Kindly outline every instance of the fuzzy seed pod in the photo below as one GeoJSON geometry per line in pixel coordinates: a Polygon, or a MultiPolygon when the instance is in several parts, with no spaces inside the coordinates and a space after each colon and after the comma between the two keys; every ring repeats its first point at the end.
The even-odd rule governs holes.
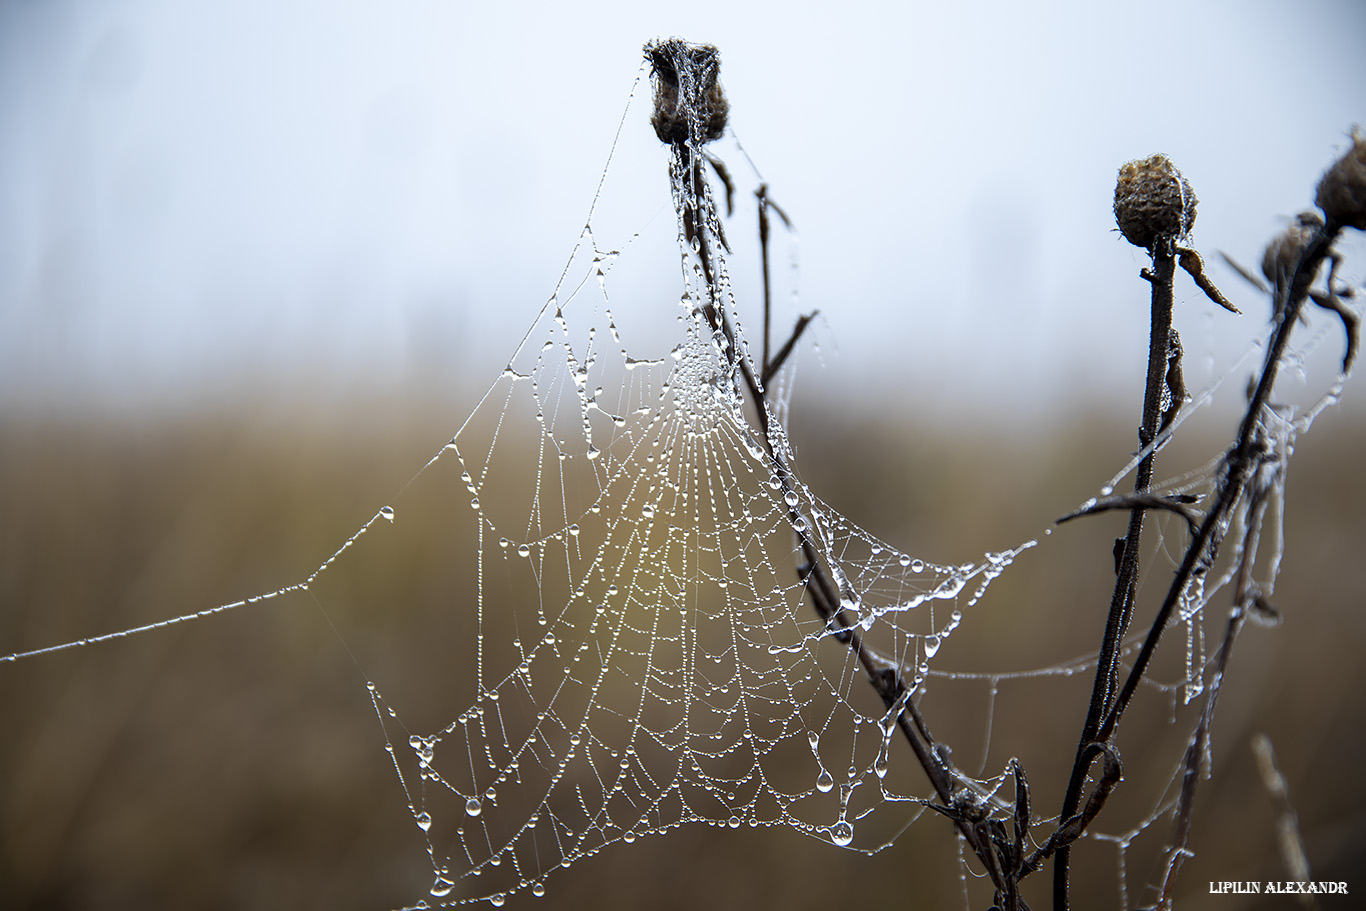
{"type": "Polygon", "coordinates": [[[1366,133],[1356,130],[1353,136],[1353,147],[1327,171],[1318,186],[1315,202],[1330,220],[1342,225],[1366,231],[1366,133]]]}
{"type": "Polygon", "coordinates": [[[1119,171],[1114,200],[1114,211],[1119,228],[1127,240],[1137,246],[1151,249],[1160,237],[1181,238],[1189,232],[1195,219],[1197,199],[1188,181],[1165,155],[1156,154],[1146,159],[1127,162],[1119,171]]]}
{"type": "Polygon", "coordinates": [[[691,134],[690,119],[696,119],[699,144],[709,142],[723,135],[728,119],[729,105],[718,80],[719,72],[719,51],[712,45],[693,45],[679,39],[649,42],[644,48],[655,78],[655,106],[651,122],[661,142],[676,144],[687,142],[691,134]]]}
{"type": "Polygon", "coordinates": [[[1271,241],[1265,249],[1262,265],[1262,273],[1273,286],[1278,288],[1290,278],[1299,263],[1303,252],[1319,229],[1323,227],[1324,221],[1317,211],[1307,211],[1299,214],[1293,223],[1271,241]]]}

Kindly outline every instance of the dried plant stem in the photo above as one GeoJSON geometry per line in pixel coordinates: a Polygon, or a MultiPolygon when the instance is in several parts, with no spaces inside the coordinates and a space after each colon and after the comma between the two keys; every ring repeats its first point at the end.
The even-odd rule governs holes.
{"type": "Polygon", "coordinates": [[[1315,231],[1299,259],[1291,281],[1285,283],[1276,303],[1280,317],[1256,388],[1244,417],[1234,446],[1225,457],[1224,473],[1216,501],[1207,514],[1196,538],[1189,547],[1121,691],[1097,733],[1097,738],[1104,740],[1111,736],[1149,664],[1158,641],[1176,605],[1198,568],[1213,559],[1221,532],[1259,463],[1261,454],[1256,431],[1276,380],[1293,328],[1308,297],[1310,283],[1340,230],[1340,226],[1331,222],[1315,231]]]}
{"type": "MultiPolygon", "coordinates": [[[[1078,810],[1089,769],[1097,754],[1091,748],[1101,723],[1113,703],[1117,683],[1120,648],[1132,618],[1139,564],[1138,556],[1145,508],[1140,504],[1132,509],[1102,642],[1090,704],[1080,739],[1060,817],[1067,821],[1078,810]]],[[[1141,449],[1148,449],[1156,438],[1162,418],[1171,334],[1176,254],[1173,237],[1159,238],[1152,247],[1153,269],[1142,273],[1152,286],[1149,356],[1139,440],[1141,449]]],[[[1070,846],[1064,846],[1056,854],[1054,899],[1055,909],[1068,908],[1070,846]]],[[[1146,497],[1150,490],[1156,452],[1149,452],[1138,464],[1134,488],[1135,498],[1146,497]]]]}

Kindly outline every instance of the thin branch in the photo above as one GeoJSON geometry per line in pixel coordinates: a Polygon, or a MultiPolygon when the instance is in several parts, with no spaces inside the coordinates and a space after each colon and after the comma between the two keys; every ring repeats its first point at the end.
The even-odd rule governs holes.
{"type": "MultiPolygon", "coordinates": [[[[810,322],[820,311],[816,310],[808,314],[801,316],[795,324],[792,333],[787,341],[779,350],[772,362],[768,363],[763,372],[762,381],[764,388],[768,387],[770,381],[779,372],[810,322]]],[[[768,349],[768,340],[766,336],[764,348],[768,349]]]]}
{"type": "Polygon", "coordinates": [[[1056,524],[1061,524],[1077,518],[1115,510],[1149,509],[1170,511],[1179,515],[1185,520],[1192,535],[1198,534],[1199,513],[1187,507],[1199,500],[1198,496],[1189,494],[1158,495],[1154,494],[1132,494],[1115,496],[1098,499],[1089,505],[1074,511],[1056,520],[1056,524]]]}
{"type": "MultiPolygon", "coordinates": [[[[1093,754],[1093,743],[1108,739],[1098,733],[1101,721],[1112,706],[1118,679],[1120,648],[1132,617],[1139,567],[1139,553],[1144,506],[1131,507],[1130,519],[1101,645],[1091,699],[1060,815],[1065,821],[1077,812],[1093,754]]],[[[1152,245],[1153,271],[1143,273],[1152,285],[1150,342],[1142,418],[1139,434],[1140,449],[1148,449],[1159,431],[1169,358],[1176,260],[1174,238],[1167,236],[1157,238],[1152,245]]],[[[1054,873],[1054,904],[1056,911],[1067,911],[1070,849],[1064,844],[1059,851],[1054,873]]],[[[1151,452],[1138,463],[1133,494],[1141,498],[1149,495],[1156,454],[1151,452]]]]}

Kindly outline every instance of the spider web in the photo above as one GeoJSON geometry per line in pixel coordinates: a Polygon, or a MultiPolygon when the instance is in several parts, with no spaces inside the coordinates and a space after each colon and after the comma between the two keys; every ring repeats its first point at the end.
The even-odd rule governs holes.
{"type": "MultiPolygon", "coordinates": [[[[430,893],[413,908],[544,895],[554,873],[606,850],[688,825],[789,828],[840,847],[872,853],[887,847],[923,814],[935,794],[899,738],[897,724],[907,702],[883,706],[846,637],[856,630],[877,666],[900,673],[917,704],[944,689],[986,691],[969,724],[986,730],[969,772],[953,766],[958,787],[990,812],[1007,813],[1011,725],[1032,720],[997,708],[1008,691],[1089,677],[1094,654],[1015,671],[939,669],[936,662],[950,637],[963,635],[988,588],[1036,539],[947,563],[904,552],[850,522],[805,483],[786,422],[793,370],[779,372],[760,401],[746,394],[744,374],[761,375],[729,268],[718,202],[700,164],[703,126],[691,111],[683,163],[675,151],[669,183],[674,230],[628,234],[609,228],[621,203],[604,177],[584,230],[553,293],[472,415],[402,491],[307,579],[284,589],[101,639],[119,637],[305,590],[331,617],[405,611],[387,600],[384,581],[417,552],[444,554],[450,573],[432,597],[459,621],[455,637],[434,642],[414,628],[400,668],[357,655],[405,803],[431,863],[430,893]],[[816,561],[837,590],[840,623],[826,621],[811,605],[816,561]],[[664,334],[631,336],[636,322],[669,326],[664,334]],[[677,280],[658,282],[658,264],[677,269],[677,280]]],[[[1176,643],[1142,681],[1165,713],[1173,757],[1129,803],[1105,814],[1086,838],[1117,845],[1119,905],[1131,904],[1128,861],[1135,839],[1174,816],[1184,775],[1181,754],[1219,672],[1205,622],[1211,603],[1252,586],[1270,598],[1284,551],[1281,526],[1286,469],[1297,438],[1342,393],[1345,375],[1305,407],[1269,406],[1259,420],[1266,457],[1253,486],[1265,496],[1235,513],[1219,534],[1231,544],[1181,596],[1176,643]]],[[[1210,497],[1223,470],[1215,458],[1154,486],[1158,493],[1210,497]]],[[[1179,518],[1161,518],[1144,565],[1175,566],[1186,532],[1179,518]]],[[[1194,396],[1177,428],[1261,351],[1256,346],[1194,396]]],[[[1145,453],[1140,452],[1097,492],[1109,497],[1145,453]]],[[[706,74],[678,63],[681,95],[706,74]]],[[[1298,364],[1331,333],[1313,332],[1295,356],[1298,364]]],[[[966,857],[957,871],[966,892],[975,867],[966,857]]],[[[1141,638],[1135,634],[1123,654],[1131,660],[1141,638]]]]}
{"type": "MultiPolygon", "coordinates": [[[[913,799],[889,774],[898,713],[878,705],[853,654],[808,604],[804,546],[819,556],[837,584],[845,623],[861,631],[879,661],[921,685],[933,657],[990,584],[1028,544],[957,565],[939,565],[898,551],[842,517],[801,481],[779,414],[769,413],[767,439],[747,414],[740,365],[755,369],[740,323],[721,244],[706,262],[688,235],[689,200],[700,199],[708,238],[723,236],[710,185],[676,162],[671,173],[684,292],[649,304],[658,313],[675,312],[676,338],[659,357],[634,358],[614,320],[614,269],[620,254],[599,247],[590,222],[556,292],[474,414],[423,471],[423,483],[462,492],[464,536],[477,542],[472,630],[473,698],[452,722],[430,731],[410,731],[378,685],[370,688],[414,821],[426,836],[436,901],[502,900],[520,889],[543,895],[548,874],[613,846],[694,822],[738,828],[785,825],[837,845],[876,849],[922,809],[917,805],[886,824],[873,824],[876,810],[913,799]],[[735,343],[709,317],[712,288],[721,288],[735,343]]],[[[406,520],[398,507],[380,514],[397,528],[406,520]]]]}

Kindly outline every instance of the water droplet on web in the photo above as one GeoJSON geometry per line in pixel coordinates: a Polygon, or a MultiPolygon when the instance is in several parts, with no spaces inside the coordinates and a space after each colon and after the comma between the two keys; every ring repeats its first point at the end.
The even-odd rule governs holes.
{"type": "Polygon", "coordinates": [[[522,557],[529,557],[530,553],[530,547],[526,544],[522,544],[518,546],[517,551],[518,555],[522,557]]]}
{"type": "Polygon", "coordinates": [[[799,500],[797,494],[794,492],[790,491],[785,494],[784,500],[788,507],[797,507],[799,500]]]}
{"type": "Polygon", "coordinates": [[[596,447],[590,446],[586,454],[586,458],[590,460],[594,460],[598,458],[601,452],[596,447]]]}
{"type": "Polygon", "coordinates": [[[509,546],[509,542],[507,538],[503,537],[498,540],[499,547],[505,549],[509,546]]]}
{"type": "Polygon", "coordinates": [[[816,783],[817,790],[823,793],[828,793],[834,788],[834,782],[833,778],[827,770],[822,769],[816,783]]]}
{"type": "Polygon", "coordinates": [[[927,658],[934,657],[941,646],[941,639],[938,634],[926,636],[924,640],[924,653],[927,658]]]}
{"type": "Polygon", "coordinates": [[[808,731],[808,740],[810,745],[813,750],[817,748],[819,739],[818,733],[814,731],[808,731]]]}
{"type": "Polygon", "coordinates": [[[879,753],[874,765],[874,771],[878,778],[885,778],[888,771],[888,758],[885,750],[879,753]]]}
{"type": "Polygon", "coordinates": [[[732,815],[729,820],[728,824],[730,828],[735,829],[739,828],[741,824],[741,821],[738,816],[732,815]]]}
{"type": "Polygon", "coordinates": [[[899,562],[902,567],[907,567],[911,565],[912,560],[910,556],[903,553],[899,558],[899,562]]]}
{"type": "Polygon", "coordinates": [[[831,829],[831,839],[834,844],[838,846],[847,846],[853,841],[853,828],[851,824],[846,821],[841,821],[831,829]]]}
{"type": "Polygon", "coordinates": [[[432,823],[432,818],[430,813],[424,811],[415,818],[418,827],[424,831],[424,832],[430,830],[432,823]]]}
{"type": "Polygon", "coordinates": [[[578,536],[580,533],[580,527],[576,524],[572,524],[567,529],[568,533],[572,536],[578,536]]]}
{"type": "Polygon", "coordinates": [[[476,797],[472,797],[467,801],[465,809],[467,814],[472,817],[476,817],[480,815],[482,808],[480,800],[476,797]]]}
{"type": "Polygon", "coordinates": [[[384,506],[379,511],[379,515],[383,518],[392,523],[394,520],[394,512],[392,508],[388,506],[384,506]]]}
{"type": "Polygon", "coordinates": [[[492,896],[489,900],[494,907],[502,907],[505,903],[505,896],[501,893],[492,896]]]}
{"type": "Polygon", "coordinates": [[[471,499],[470,504],[471,508],[477,510],[480,508],[480,500],[476,497],[471,499]]]}
{"type": "Polygon", "coordinates": [[[633,843],[636,839],[635,833],[631,831],[627,831],[623,836],[622,839],[625,843],[629,844],[633,843]]]}
{"type": "Polygon", "coordinates": [[[1099,493],[1103,496],[1110,496],[1113,492],[1113,487],[1109,484],[1102,486],[1099,493]]]}
{"type": "Polygon", "coordinates": [[[545,888],[543,884],[538,882],[539,883],[534,884],[531,890],[533,896],[542,897],[545,895],[545,888]]]}
{"type": "Polygon", "coordinates": [[[642,509],[642,516],[646,518],[651,518],[655,515],[654,507],[647,504],[642,509]]]}
{"type": "Polygon", "coordinates": [[[925,565],[923,561],[916,559],[911,562],[910,569],[915,573],[923,573],[925,570],[925,565]]]}
{"type": "Polygon", "coordinates": [[[454,882],[439,875],[430,890],[430,894],[434,897],[443,897],[449,894],[454,887],[454,882]]]}

